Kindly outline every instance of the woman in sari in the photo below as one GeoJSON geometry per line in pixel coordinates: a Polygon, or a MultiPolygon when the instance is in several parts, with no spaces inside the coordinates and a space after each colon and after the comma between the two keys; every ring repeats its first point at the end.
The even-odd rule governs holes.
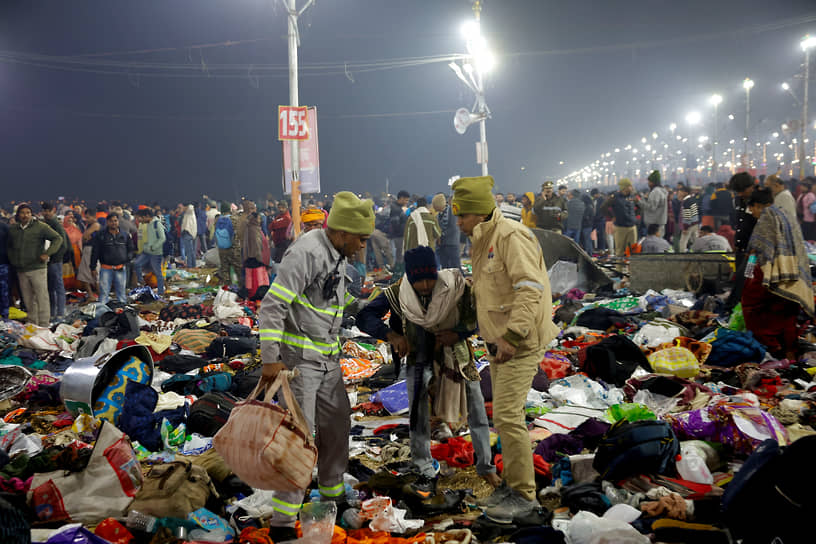
{"type": "Polygon", "coordinates": [[[70,243],[68,250],[70,254],[69,260],[65,263],[63,276],[66,289],[75,289],[79,287],[76,277],[76,272],[81,261],[82,241],[82,233],[76,224],[73,212],[69,210],[65,215],[63,221],[63,226],[70,243]],[[69,267],[70,273],[66,270],[64,270],[69,267]]]}
{"type": "Polygon", "coordinates": [[[749,259],[756,259],[752,275],[746,270],[746,278],[742,296],[742,304],[746,327],[775,356],[795,360],[798,335],[796,320],[801,307],[809,316],[814,316],[814,299],[810,269],[801,230],[795,218],[786,211],[774,205],[773,195],[769,189],[754,189],[748,204],[750,212],[757,220],[748,247],[749,259]]]}
{"type": "Polygon", "coordinates": [[[85,219],[86,227],[82,235],[82,250],[80,262],[76,276],[82,287],[88,294],[89,301],[94,301],[98,300],[97,287],[98,280],[89,267],[92,255],[92,246],[91,241],[101,228],[100,224],[97,220],[94,212],[90,210],[85,210],[85,219]]]}
{"type": "Polygon", "coordinates": [[[247,297],[252,298],[256,296],[256,292],[260,287],[269,285],[268,267],[270,263],[270,249],[268,239],[263,233],[258,212],[252,212],[245,223],[242,248],[242,254],[245,276],[245,283],[248,293],[247,297]]]}

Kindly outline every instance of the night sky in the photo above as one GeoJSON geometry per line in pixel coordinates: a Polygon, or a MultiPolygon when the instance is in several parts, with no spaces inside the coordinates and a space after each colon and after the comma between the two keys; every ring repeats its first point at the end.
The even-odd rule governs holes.
{"type": "MultiPolygon", "coordinates": [[[[76,0],[68,1],[0,0],[0,201],[52,199],[59,195],[74,195],[88,200],[117,199],[171,203],[207,194],[218,200],[281,194],[281,146],[277,139],[277,105],[288,103],[286,18],[279,0],[76,0]],[[217,69],[212,65],[264,65],[259,72],[217,69]]],[[[803,57],[797,43],[807,32],[816,33],[816,4],[811,0],[625,1],[485,0],[481,26],[499,61],[487,84],[487,101],[494,116],[487,123],[491,173],[502,191],[535,190],[545,177],[561,177],[614,147],[626,145],[682,119],[691,108],[706,112],[705,100],[715,91],[723,95],[722,114],[735,113],[734,131],[744,122],[742,80],[748,75],[757,82],[751,96],[758,138],[764,138],[782,120],[800,116],[793,100],[778,88],[783,80],[793,81],[803,57]]],[[[479,175],[474,148],[478,126],[459,136],[452,126],[453,111],[473,104],[473,95],[443,62],[365,71],[352,67],[346,75],[342,65],[399,59],[450,55],[466,52],[459,25],[473,15],[468,0],[318,0],[301,19],[300,102],[318,107],[323,192],[343,190],[382,192],[388,177],[390,190],[429,193],[444,189],[451,175],[479,175]]]]}

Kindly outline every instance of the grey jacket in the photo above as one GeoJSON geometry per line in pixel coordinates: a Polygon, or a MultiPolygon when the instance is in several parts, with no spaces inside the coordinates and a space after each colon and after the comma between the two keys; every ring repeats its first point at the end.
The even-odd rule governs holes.
{"type": "Polygon", "coordinates": [[[299,365],[308,365],[317,369],[328,370],[339,366],[340,343],[338,337],[345,307],[355,299],[346,292],[346,260],[332,245],[325,230],[319,229],[304,234],[288,247],[278,268],[278,274],[264,298],[259,313],[259,322],[262,358],[264,363],[274,363],[282,360],[290,368],[299,365]],[[327,279],[335,274],[340,277],[329,299],[323,298],[323,287],[327,279]]]}
{"type": "Polygon", "coordinates": [[[667,222],[667,190],[661,186],[655,186],[650,192],[646,200],[642,203],[642,207],[644,215],[644,221],[646,225],[652,224],[665,225],[667,222]]]}
{"type": "Polygon", "coordinates": [[[582,226],[583,217],[585,209],[585,204],[580,197],[573,197],[566,203],[567,213],[567,217],[565,223],[565,230],[581,230],[582,226]]]}

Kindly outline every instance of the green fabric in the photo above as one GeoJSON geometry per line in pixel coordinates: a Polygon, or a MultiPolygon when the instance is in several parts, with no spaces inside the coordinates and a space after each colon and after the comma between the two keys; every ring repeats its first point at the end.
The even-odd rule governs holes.
{"type": "Polygon", "coordinates": [[[746,327],[742,307],[740,303],[735,306],[733,311],[730,317],[729,322],[728,328],[737,331],[745,331],[746,327]]]}
{"type": "Polygon", "coordinates": [[[660,184],[661,180],[661,176],[659,170],[655,170],[648,176],[647,180],[657,184],[660,184]]]}
{"type": "Polygon", "coordinates": [[[326,225],[332,229],[353,234],[370,235],[374,230],[374,223],[375,219],[372,200],[360,200],[354,193],[347,191],[341,191],[335,195],[326,225]]]}
{"type": "Polygon", "coordinates": [[[602,307],[618,311],[622,313],[626,313],[640,307],[640,305],[638,297],[632,296],[628,296],[600,303],[594,306],[597,307],[602,307]]]}
{"type": "Polygon", "coordinates": [[[63,240],[59,234],[43,222],[32,218],[28,227],[23,230],[19,224],[12,225],[9,229],[8,236],[8,257],[11,264],[19,272],[24,272],[46,268],[47,263],[40,260],[40,256],[44,253],[51,257],[60,249],[63,240]],[[52,242],[47,250],[43,250],[46,239],[52,242]]]}
{"type": "Polygon", "coordinates": [[[490,176],[481,176],[479,177],[468,177],[458,179],[452,186],[454,192],[451,205],[453,213],[458,216],[468,214],[486,215],[491,213],[495,207],[495,200],[491,190],[494,185],[494,179],[490,176]]]}
{"type": "Polygon", "coordinates": [[[41,360],[38,360],[29,365],[24,365],[21,358],[12,355],[2,359],[0,359],[0,365],[9,365],[22,366],[26,368],[37,370],[43,370],[47,365],[47,363],[41,360]]]}
{"type": "Polygon", "coordinates": [[[629,422],[634,422],[644,420],[653,420],[657,419],[656,415],[643,404],[635,403],[624,403],[611,406],[606,412],[606,416],[610,421],[615,421],[625,420],[629,422]]]}
{"type": "Polygon", "coordinates": [[[65,252],[71,246],[70,241],[64,228],[61,222],[55,216],[50,219],[44,219],[43,221],[56,232],[61,236],[62,243],[56,252],[51,256],[50,263],[62,263],[65,252]]]}

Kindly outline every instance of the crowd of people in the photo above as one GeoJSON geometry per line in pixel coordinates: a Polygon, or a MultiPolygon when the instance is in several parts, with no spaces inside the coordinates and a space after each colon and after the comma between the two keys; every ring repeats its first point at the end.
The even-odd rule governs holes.
{"type": "MultiPolygon", "coordinates": [[[[323,499],[344,503],[343,477],[348,459],[349,417],[350,408],[338,362],[341,319],[354,307],[360,330],[391,345],[398,359],[406,357],[409,401],[412,462],[420,478],[413,484],[416,492],[432,494],[439,468],[430,454],[430,412],[452,422],[466,413],[477,457],[477,472],[496,489],[483,503],[488,517],[504,524],[536,508],[534,468],[523,410],[525,399],[547,346],[560,331],[553,321],[553,300],[541,247],[531,227],[564,233],[592,255],[699,251],[735,253],[736,269],[727,308],[741,302],[746,326],[775,356],[796,358],[796,320],[801,311],[814,316],[813,291],[805,241],[813,238],[816,201],[810,180],[788,184],[775,175],[759,180],[740,172],[723,185],[664,187],[657,170],[648,177],[648,190],[640,193],[629,179],[621,179],[615,192],[569,190],[546,180],[538,196],[494,193],[492,177],[456,179],[449,191],[423,197],[403,192],[377,203],[342,190],[329,202],[307,200],[296,228],[287,201],[267,201],[263,211],[253,201],[187,203],[170,210],[141,204],[134,209],[117,201],[88,208],[80,204],[42,202],[38,210],[23,202],[0,222],[0,314],[8,320],[10,308],[25,309],[31,322],[46,327],[65,317],[66,289],[79,290],[91,300],[127,302],[127,288],[153,282],[161,298],[166,266],[197,267],[208,252],[218,254],[218,282],[243,287],[245,297],[260,300],[259,323],[264,383],[271,383],[282,369],[299,369],[291,385],[309,426],[317,430],[319,455],[318,484],[323,499]],[[493,421],[501,439],[504,467],[500,478],[490,456],[488,420],[468,339],[478,330],[490,354],[493,395],[493,421]],[[393,283],[365,305],[354,299],[355,272],[358,280],[367,273],[391,275],[393,283]],[[464,278],[461,257],[470,256],[472,279],[464,278]],[[429,406],[429,381],[437,375],[435,402],[429,406]]],[[[288,537],[304,497],[302,491],[276,493],[273,525],[288,537]]]]}

